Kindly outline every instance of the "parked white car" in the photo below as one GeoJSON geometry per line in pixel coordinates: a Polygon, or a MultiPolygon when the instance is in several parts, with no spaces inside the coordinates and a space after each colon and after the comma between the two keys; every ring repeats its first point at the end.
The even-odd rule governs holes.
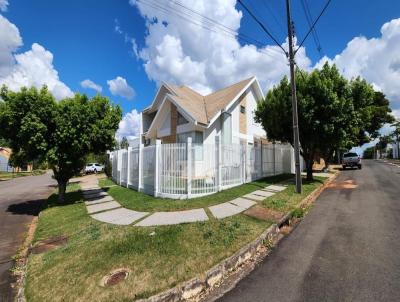
{"type": "Polygon", "coordinates": [[[85,173],[87,174],[92,173],[96,173],[103,172],[104,170],[104,165],[102,165],[98,163],[90,163],[86,165],[85,169],[85,173]]]}
{"type": "Polygon", "coordinates": [[[342,165],[343,169],[346,169],[346,167],[358,167],[358,169],[361,169],[362,167],[361,160],[360,156],[356,153],[352,152],[347,152],[349,153],[344,153],[342,161],[342,165]]]}

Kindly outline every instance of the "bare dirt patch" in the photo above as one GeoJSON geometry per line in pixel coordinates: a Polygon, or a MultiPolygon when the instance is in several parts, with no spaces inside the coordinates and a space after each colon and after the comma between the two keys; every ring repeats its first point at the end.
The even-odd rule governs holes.
{"type": "Polygon", "coordinates": [[[274,210],[262,207],[258,205],[255,206],[245,211],[244,214],[248,216],[256,218],[260,220],[268,221],[272,221],[276,222],[280,220],[284,215],[284,213],[274,210]]]}
{"type": "Polygon", "coordinates": [[[106,276],[103,277],[101,283],[102,286],[112,286],[117,284],[125,280],[129,275],[129,270],[124,268],[120,268],[120,269],[115,270],[106,276]]]}
{"type": "Polygon", "coordinates": [[[29,250],[33,254],[39,254],[56,248],[61,246],[65,246],[67,244],[68,240],[67,236],[62,235],[54,237],[44,240],[40,241],[34,246],[29,250]]]}
{"type": "Polygon", "coordinates": [[[327,186],[328,188],[339,189],[354,189],[358,187],[358,185],[353,181],[355,180],[345,180],[347,181],[339,182],[333,182],[327,186]]]}

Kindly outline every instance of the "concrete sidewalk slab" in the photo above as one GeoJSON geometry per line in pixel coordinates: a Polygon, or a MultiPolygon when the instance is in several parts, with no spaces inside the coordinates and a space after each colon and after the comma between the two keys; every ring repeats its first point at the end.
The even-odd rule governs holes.
{"type": "Polygon", "coordinates": [[[231,203],[242,208],[246,210],[247,209],[253,206],[253,205],[257,204],[257,202],[242,198],[238,198],[229,202],[231,203]]]}
{"type": "Polygon", "coordinates": [[[100,198],[94,199],[85,201],[85,205],[91,205],[98,204],[106,202],[113,201],[114,199],[110,196],[103,196],[100,198]]]}
{"type": "Polygon", "coordinates": [[[201,221],[207,221],[208,217],[204,209],[196,209],[192,210],[171,212],[157,212],[144,219],[134,226],[151,226],[172,225],[184,223],[189,223],[201,221]]]}
{"type": "Polygon", "coordinates": [[[90,214],[103,211],[118,208],[122,206],[117,202],[115,201],[111,201],[109,202],[108,202],[97,204],[87,206],[87,210],[89,214],[90,214]]]}
{"type": "Polygon", "coordinates": [[[265,198],[269,197],[275,194],[275,192],[268,191],[258,190],[259,191],[255,191],[251,193],[254,194],[262,196],[265,198]]]}
{"type": "Polygon", "coordinates": [[[265,188],[265,189],[279,192],[284,190],[288,187],[276,185],[270,185],[266,187],[265,188]]]}
{"type": "Polygon", "coordinates": [[[229,202],[224,203],[213,206],[210,206],[209,209],[214,217],[220,219],[238,214],[244,211],[245,209],[229,202]]]}
{"type": "Polygon", "coordinates": [[[144,217],[149,214],[146,212],[138,212],[131,210],[123,208],[118,208],[112,210],[95,214],[92,214],[91,217],[99,221],[112,224],[121,225],[128,225],[144,217]]]}
{"type": "Polygon", "coordinates": [[[87,196],[97,194],[103,192],[105,192],[100,188],[96,189],[92,189],[84,190],[82,192],[84,196],[87,196]]]}
{"type": "Polygon", "coordinates": [[[265,199],[266,197],[258,195],[251,193],[246,195],[245,195],[242,197],[249,199],[255,200],[257,201],[261,201],[265,199]]]}

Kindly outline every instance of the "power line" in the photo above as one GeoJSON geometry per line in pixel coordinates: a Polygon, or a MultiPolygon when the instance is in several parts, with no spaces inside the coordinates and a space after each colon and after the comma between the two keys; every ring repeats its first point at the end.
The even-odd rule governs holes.
{"type": "MultiPolygon", "coordinates": [[[[310,28],[312,25],[312,18],[311,14],[307,0],[301,0],[302,7],[305,15],[306,17],[307,22],[310,28]]],[[[315,27],[312,31],[312,36],[318,52],[320,56],[321,59],[322,57],[322,49],[320,41],[315,27]]]]}
{"type": "Polygon", "coordinates": [[[286,32],[286,30],[283,24],[277,17],[272,9],[269,4],[269,1],[267,0],[263,1],[261,1],[262,5],[267,8],[267,9],[272,17],[285,35],[286,36],[285,30],[286,32]]]}
{"type": "Polygon", "coordinates": [[[325,5],[324,7],[312,25],[306,35],[303,39],[294,53],[296,54],[299,49],[300,49],[307,38],[311,32],[314,28],[316,24],[319,20],[323,14],[325,12],[331,1],[332,0],[328,0],[325,5]]]}
{"type": "MultiPolygon", "coordinates": [[[[146,0],[137,0],[137,2],[155,9],[168,15],[172,13],[189,23],[193,24],[202,28],[218,34],[221,34],[232,38],[236,38],[249,43],[258,45],[259,48],[265,47],[265,44],[247,35],[241,33],[237,33],[234,29],[228,27],[208,17],[204,16],[197,12],[185,6],[177,1],[171,2],[173,3],[191,11],[192,12],[175,10],[171,7],[168,7],[152,1],[146,0]],[[193,13],[205,19],[199,21],[193,13]],[[211,26],[216,26],[215,29],[211,26]]],[[[266,49],[259,49],[259,51],[263,53],[268,55],[272,55],[271,51],[280,54],[278,50],[271,48],[266,49]]]]}
{"type": "Polygon", "coordinates": [[[280,44],[276,39],[269,31],[257,18],[248,8],[243,2],[242,0],[238,0],[238,1],[242,6],[250,15],[256,22],[273,41],[274,41],[276,45],[280,47],[285,54],[287,57],[288,55],[287,51],[280,45],[280,44]]]}

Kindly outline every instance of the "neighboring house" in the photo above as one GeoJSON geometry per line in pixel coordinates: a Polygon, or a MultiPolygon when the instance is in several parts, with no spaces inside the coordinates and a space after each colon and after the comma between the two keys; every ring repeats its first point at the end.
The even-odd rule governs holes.
{"type": "Polygon", "coordinates": [[[399,159],[400,157],[399,150],[399,146],[400,142],[395,142],[391,144],[393,154],[393,158],[395,159],[399,159]]]}
{"type": "Polygon", "coordinates": [[[12,171],[12,167],[9,164],[9,158],[11,154],[11,149],[4,147],[0,147],[0,172],[5,172],[12,171]]]}
{"type": "Polygon", "coordinates": [[[158,138],[162,144],[175,143],[186,143],[189,136],[194,144],[214,145],[218,135],[222,144],[228,144],[257,145],[263,143],[267,143],[266,134],[261,125],[254,121],[254,112],[257,106],[257,101],[264,97],[258,81],[255,77],[247,79],[207,95],[203,95],[186,86],[179,86],[163,83],[159,89],[151,105],[142,112],[142,126],[143,132],[142,137],[144,145],[153,145],[158,138]]]}
{"type": "Polygon", "coordinates": [[[12,153],[12,149],[5,147],[0,147],[0,171],[3,172],[19,172],[26,171],[30,172],[33,168],[32,164],[29,164],[24,167],[13,167],[9,165],[9,159],[12,153]]]}

